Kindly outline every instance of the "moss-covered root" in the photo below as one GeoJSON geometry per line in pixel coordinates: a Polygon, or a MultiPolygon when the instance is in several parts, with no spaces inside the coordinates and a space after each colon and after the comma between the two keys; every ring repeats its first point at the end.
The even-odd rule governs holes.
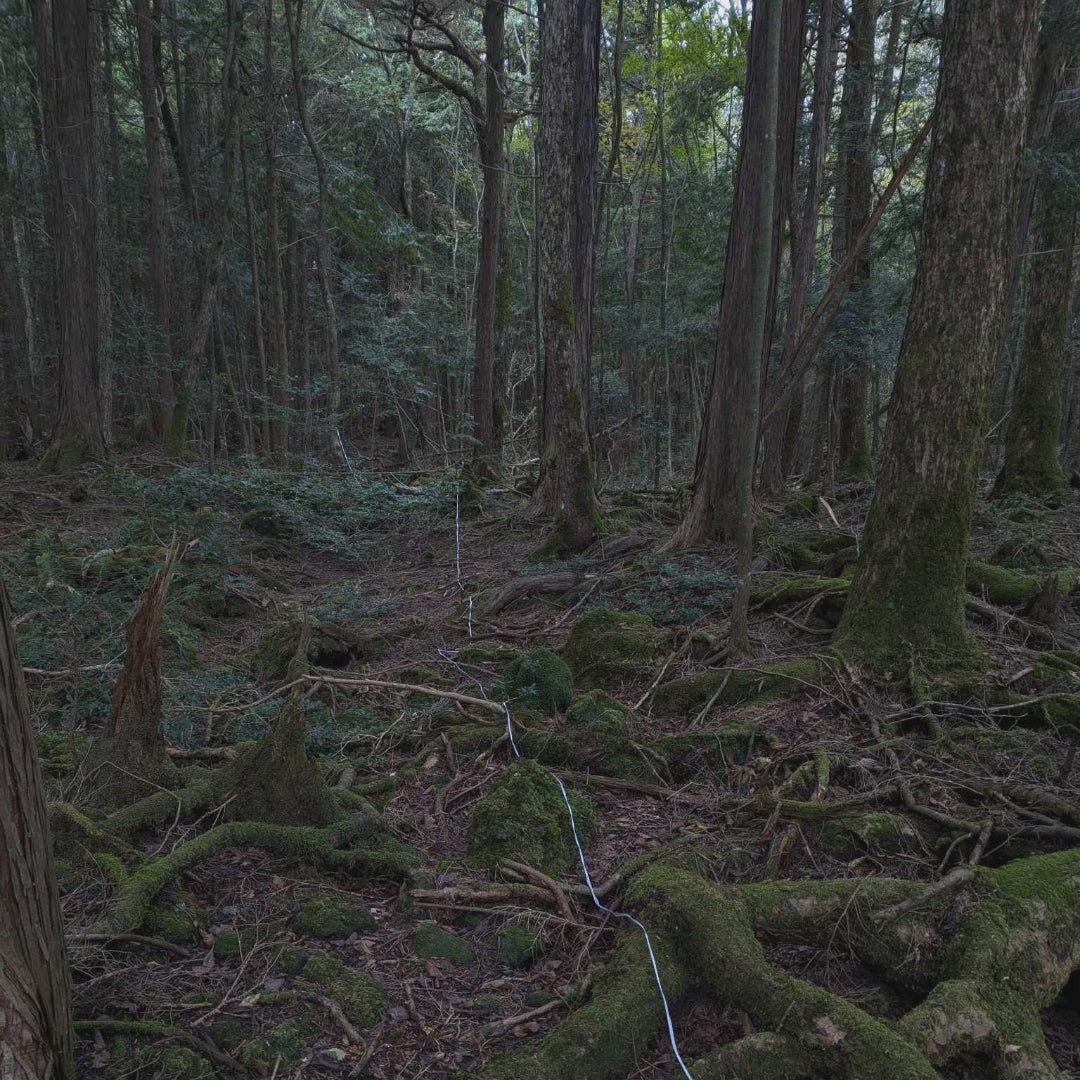
{"type": "MultiPolygon", "coordinates": [[[[938,1080],[974,1063],[979,1074],[1011,1080],[1061,1080],[1040,1028],[1040,1012],[1056,999],[1080,964],[1080,850],[1026,858],[995,870],[980,870],[964,896],[945,893],[923,901],[919,883],[884,879],[791,882],[719,887],[665,861],[651,864],[632,882],[627,901],[643,913],[659,949],[666,988],[673,1002],[690,989],[747,1014],[756,1029],[753,1035],[717,1050],[692,1066],[697,1080],[733,1080],[744,1077],[823,1080],[938,1080]],[[884,1019],[839,996],[787,973],[769,961],[759,936],[821,944],[843,943],[869,968],[919,997],[922,1002],[898,1020],[884,1019]],[[905,899],[917,902],[893,920],[876,919],[874,914],[905,899]]],[[[627,933],[599,984],[595,999],[534,1047],[507,1056],[487,1073],[487,1080],[612,1080],[630,1073],[646,1041],[661,1032],[662,1011],[640,935],[627,933]]]]}
{"type": "MultiPolygon", "coordinates": [[[[628,930],[599,978],[591,1000],[575,1012],[553,1032],[537,1042],[503,1057],[484,1074],[484,1080],[612,1080],[629,1075],[646,1053],[650,1040],[662,1030],[664,1017],[645,943],[638,930],[628,930]]],[[[683,969],[673,962],[670,949],[660,934],[652,938],[668,998],[674,1006],[689,987],[683,969]]]]}
{"type": "Polygon", "coordinates": [[[107,820],[108,831],[117,837],[129,838],[144,830],[173,821],[177,816],[186,817],[209,809],[226,797],[227,777],[224,771],[193,767],[184,771],[184,785],[175,791],[157,791],[111,814],[107,820]]]}
{"type": "Polygon", "coordinates": [[[233,822],[220,825],[179,846],[170,855],[151,860],[136,871],[118,889],[101,928],[105,932],[129,932],[140,925],[157,895],[169,884],[198,863],[225,849],[255,847],[311,865],[330,869],[363,870],[369,873],[404,878],[420,861],[417,853],[371,828],[352,824],[323,829],[284,826],[253,822],[233,822]]]}
{"type": "Polygon", "coordinates": [[[967,564],[966,575],[967,590],[982,596],[994,604],[1009,606],[1019,605],[1034,599],[1046,584],[1048,577],[1052,578],[1060,596],[1069,596],[1080,582],[1080,573],[1074,570],[1063,569],[1047,574],[1028,574],[976,559],[970,559],[967,564]]]}
{"type": "Polygon", "coordinates": [[[807,684],[815,685],[821,674],[821,664],[811,657],[758,668],[739,668],[713,669],[674,679],[658,687],[651,700],[650,710],[658,716],[690,715],[707,706],[728,707],[772,700],[792,695],[805,688],[807,684]]]}

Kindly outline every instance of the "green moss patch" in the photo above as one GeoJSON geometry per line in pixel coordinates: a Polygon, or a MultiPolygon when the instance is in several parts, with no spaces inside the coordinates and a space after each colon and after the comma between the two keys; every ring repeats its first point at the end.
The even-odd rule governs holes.
{"type": "Polygon", "coordinates": [[[799,692],[807,682],[815,685],[820,673],[820,664],[811,657],[755,669],[713,669],[672,680],[658,687],[651,700],[651,711],[660,716],[688,715],[705,707],[711,701],[717,708],[774,700],[799,692]]]}
{"type": "Polygon", "coordinates": [[[292,927],[297,933],[305,936],[326,939],[347,937],[352,934],[370,931],[375,926],[375,920],[366,908],[324,899],[317,899],[301,905],[292,927]]]}
{"type": "MultiPolygon", "coordinates": [[[[565,801],[555,779],[545,768],[530,760],[524,759],[513,764],[491,787],[487,793],[473,808],[468,825],[467,848],[470,857],[488,866],[494,866],[501,857],[521,861],[546,872],[558,872],[571,866],[577,857],[565,801]]],[[[585,842],[592,825],[591,803],[571,791],[570,798],[579,835],[585,842]]]]}
{"type": "Polygon", "coordinates": [[[660,657],[663,649],[664,635],[656,628],[648,615],[618,612],[606,608],[591,612],[577,621],[563,650],[563,656],[579,686],[613,688],[630,681],[640,680],[660,657]]]}
{"type": "Polygon", "coordinates": [[[539,648],[512,661],[505,671],[499,692],[514,706],[539,709],[548,712],[560,712],[568,707],[573,697],[573,677],[567,664],[553,652],[545,648],[539,648]]]}
{"type": "Polygon", "coordinates": [[[417,926],[414,939],[414,950],[417,956],[424,959],[444,959],[458,966],[465,966],[475,963],[476,955],[471,945],[463,939],[432,921],[424,921],[417,926]]]}
{"type": "Polygon", "coordinates": [[[526,968],[544,953],[545,943],[542,933],[536,928],[515,923],[499,932],[497,949],[499,961],[504,965],[516,970],[526,968]]]}

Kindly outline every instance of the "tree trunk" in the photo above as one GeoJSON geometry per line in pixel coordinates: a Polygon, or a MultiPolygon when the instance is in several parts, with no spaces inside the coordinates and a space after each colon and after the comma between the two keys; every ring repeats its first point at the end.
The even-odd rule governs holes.
{"type": "Polygon", "coordinates": [[[927,177],[923,225],[917,271],[885,435],[876,493],[865,528],[861,557],[840,628],[840,646],[856,659],[893,667],[910,664],[913,654],[929,662],[952,663],[971,656],[964,620],[964,581],[973,502],[983,451],[991,377],[1003,327],[1004,301],[1015,230],[1030,75],[1038,26],[1040,0],[949,0],[946,7],[935,125],[927,177]]]}
{"type": "Polygon", "coordinates": [[[98,224],[100,186],[95,163],[95,91],[101,85],[93,70],[100,64],[99,35],[91,33],[91,17],[86,0],[39,0],[33,6],[48,183],[47,224],[52,244],[59,329],[58,358],[58,414],[46,464],[59,469],[104,456],[105,440],[100,398],[101,339],[99,281],[101,233],[98,224]]]}
{"type": "Polygon", "coordinates": [[[745,424],[753,423],[752,438],[757,443],[757,403],[751,403],[750,363],[766,364],[771,347],[783,228],[788,213],[799,92],[804,6],[802,0],[784,0],[781,39],[781,84],[778,90],[776,158],[777,189],[772,208],[772,221],[763,226],[773,239],[765,334],[760,351],[751,356],[753,330],[745,313],[751,309],[755,280],[756,243],[762,227],[758,220],[766,146],[753,135],[765,127],[766,53],[763,7],[756,8],[751,30],[747,82],[744,98],[742,133],[720,311],[718,336],[706,413],[698,445],[692,502],[672,542],[677,546],[691,546],[713,538],[732,540],[738,535],[738,476],[746,439],[745,424]]]}
{"type": "MultiPolygon", "coordinates": [[[[842,144],[842,167],[847,175],[837,191],[844,193],[843,205],[837,205],[833,252],[834,264],[839,265],[853,245],[871,213],[874,159],[870,136],[873,99],[873,69],[877,0],[854,0],[850,38],[847,56],[839,137],[842,144]]],[[[853,287],[846,301],[851,324],[840,348],[833,351],[839,377],[836,447],[836,471],[841,479],[868,479],[872,472],[866,411],[869,382],[869,336],[866,330],[867,315],[859,299],[870,279],[870,254],[866,246],[852,268],[853,287]]]]}
{"type": "Polygon", "coordinates": [[[70,980],[37,752],[7,591],[0,579],[0,843],[3,853],[0,857],[0,1074],[7,1080],[75,1080],[70,980]]]}
{"type": "Polygon", "coordinates": [[[553,517],[553,530],[544,547],[550,555],[560,556],[586,548],[594,538],[598,517],[585,412],[587,359],[590,337],[597,144],[599,0],[546,0],[541,23],[541,49],[544,77],[541,109],[539,190],[540,274],[540,301],[544,362],[544,441],[539,484],[532,500],[535,511],[553,517]]]}
{"type": "Polygon", "coordinates": [[[485,88],[483,117],[477,118],[476,127],[483,181],[479,262],[477,273],[475,309],[475,345],[472,397],[474,434],[473,471],[479,479],[492,479],[500,470],[500,425],[497,421],[496,372],[500,365],[497,356],[501,336],[499,324],[505,324],[506,314],[501,308],[510,301],[503,276],[504,262],[502,250],[504,187],[503,177],[505,169],[503,146],[505,121],[504,31],[507,6],[506,0],[485,0],[483,15],[485,51],[484,80],[485,88]]]}
{"type": "MultiPolygon", "coordinates": [[[[835,3],[823,3],[818,18],[813,100],[808,152],[807,182],[797,223],[793,221],[791,248],[792,252],[791,291],[779,368],[789,364],[804,327],[813,275],[820,208],[821,190],[826,155],[828,119],[834,88],[837,51],[833,20],[835,3]]],[[[778,490],[792,472],[803,409],[802,379],[798,388],[771,427],[767,428],[761,483],[762,490],[768,492],[778,490]]]]}
{"type": "MultiPolygon", "coordinates": [[[[1005,443],[1004,461],[993,488],[994,497],[1017,493],[1040,497],[1058,493],[1066,487],[1066,478],[1058,456],[1063,413],[1076,217],[1075,202],[1071,192],[1061,190],[1060,181],[1044,175],[1038,194],[1032,231],[1027,310],[1021,359],[1005,443]]],[[[1076,128],[1068,106],[1059,108],[1054,126],[1057,137],[1067,139],[1076,128]]]]}
{"type": "Polygon", "coordinates": [[[754,277],[751,305],[746,315],[750,328],[746,378],[749,415],[741,427],[743,438],[736,488],[737,508],[737,580],[730,625],[730,645],[733,652],[746,652],[749,647],[748,621],[753,534],[752,503],[755,459],[758,439],[762,370],[776,238],[771,231],[775,226],[773,207],[776,198],[779,146],[778,110],[783,9],[783,0],[765,0],[766,64],[762,126],[752,134],[763,143],[756,239],[752,270],[754,277]]]}
{"type": "Polygon", "coordinates": [[[153,430],[161,440],[171,424],[174,398],[169,317],[169,294],[167,268],[166,194],[161,142],[161,125],[154,68],[154,52],[155,20],[149,0],[135,0],[134,6],[138,40],[139,86],[144,126],[144,136],[147,164],[149,273],[150,309],[153,323],[151,348],[152,364],[155,375],[155,399],[151,411],[153,430]]]}

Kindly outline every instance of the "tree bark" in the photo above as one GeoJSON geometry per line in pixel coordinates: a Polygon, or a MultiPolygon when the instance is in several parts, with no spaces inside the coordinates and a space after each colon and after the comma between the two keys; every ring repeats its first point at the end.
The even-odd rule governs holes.
{"type": "Polygon", "coordinates": [[[781,39],[781,84],[778,90],[776,191],[771,220],[765,227],[773,239],[765,334],[761,350],[750,357],[752,329],[745,313],[751,308],[755,277],[753,270],[761,207],[759,198],[766,147],[753,134],[764,127],[766,72],[764,7],[755,8],[749,48],[749,65],[744,99],[742,136],[724,275],[717,344],[705,417],[698,445],[692,502],[673,540],[674,546],[688,547],[716,537],[732,541],[738,534],[737,485],[746,423],[753,423],[752,438],[757,443],[757,404],[750,401],[750,363],[765,364],[770,354],[784,221],[788,214],[799,92],[804,9],[803,0],[784,0],[781,39]]]}
{"type": "Polygon", "coordinates": [[[533,509],[553,518],[553,528],[544,548],[555,557],[582,550],[593,541],[599,514],[593,484],[593,467],[586,423],[586,377],[590,340],[597,159],[598,63],[599,59],[599,0],[546,0],[541,21],[541,51],[543,70],[539,174],[540,305],[544,358],[544,436],[539,484],[533,498],[533,509]]]}
{"type": "Polygon", "coordinates": [[[475,121],[483,183],[481,209],[480,246],[475,305],[475,347],[472,386],[472,402],[474,431],[473,472],[479,479],[492,479],[500,472],[501,426],[497,419],[496,373],[500,366],[498,356],[507,318],[506,306],[509,300],[502,247],[504,202],[505,54],[505,34],[506,0],[486,0],[483,11],[483,27],[485,47],[483,115],[475,121]]]}
{"type": "MultiPolygon", "coordinates": [[[[827,144],[828,119],[835,82],[835,71],[838,53],[833,19],[835,3],[823,3],[818,17],[813,99],[808,152],[807,182],[797,223],[793,218],[791,247],[792,253],[791,296],[787,313],[779,370],[790,363],[805,324],[813,274],[827,144]]],[[[761,488],[765,492],[777,490],[791,473],[794,463],[803,409],[802,378],[796,391],[771,427],[766,428],[765,450],[762,469],[761,488]]]]}
{"type": "Polygon", "coordinates": [[[151,349],[156,398],[151,409],[153,429],[157,438],[162,439],[171,424],[174,400],[169,312],[169,298],[167,252],[166,195],[161,138],[161,124],[154,67],[155,14],[152,10],[150,0],[134,0],[134,11],[137,28],[139,88],[143,117],[147,172],[149,275],[150,310],[153,323],[151,349]]]}
{"type": "MultiPolygon", "coordinates": [[[[1063,190],[1053,176],[1043,176],[1038,193],[1031,239],[1028,299],[1022,354],[1008,426],[1003,464],[992,491],[995,497],[1018,493],[1039,497],[1060,493],[1067,483],[1058,455],[1063,412],[1076,219],[1073,193],[1063,190]]],[[[1058,108],[1053,132],[1059,140],[1069,137],[1076,127],[1068,106],[1058,108]]]]}
{"type": "Polygon", "coordinates": [[[893,667],[910,664],[913,655],[931,663],[953,663],[971,656],[964,620],[964,580],[973,502],[983,451],[993,365],[1002,334],[1005,293],[1014,239],[1031,68],[1038,28],[1039,0],[949,0],[946,7],[935,125],[927,177],[922,236],[915,282],[890,408],[877,485],[861,545],[862,553],[840,628],[839,646],[857,660],[893,667]]]}
{"type": "Polygon", "coordinates": [[[46,464],[56,468],[69,467],[105,455],[105,437],[100,401],[101,325],[99,212],[103,213],[96,163],[96,92],[101,85],[93,70],[100,64],[100,36],[91,32],[91,14],[86,0],[38,0],[33,7],[48,184],[47,225],[52,244],[59,329],[58,354],[58,414],[46,464]]]}
{"type": "Polygon", "coordinates": [[[52,861],[52,850],[35,740],[7,591],[0,579],[0,846],[0,1072],[6,1080],[74,1080],[74,1033],[72,1024],[70,981],[61,916],[52,861]]]}

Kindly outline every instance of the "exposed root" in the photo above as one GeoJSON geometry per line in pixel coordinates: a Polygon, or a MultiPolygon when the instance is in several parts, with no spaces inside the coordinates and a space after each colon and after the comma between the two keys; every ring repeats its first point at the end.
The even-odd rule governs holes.
{"type": "MultiPolygon", "coordinates": [[[[1060,1075],[1048,1053],[1039,1020],[1040,1010],[1052,1003],[1080,963],[1080,908],[1074,901],[1080,851],[1022,858],[993,872],[968,867],[959,884],[971,884],[976,894],[958,902],[954,890],[925,891],[918,883],[882,878],[718,886],[664,861],[647,868],[634,880],[628,897],[652,932],[667,995],[674,1004],[690,990],[745,1013],[757,1030],[690,1066],[697,1080],[744,1077],[939,1080],[954,1061],[978,1062],[979,1075],[1057,1080],[1060,1075]],[[898,1020],[882,1018],[831,991],[788,974],[769,961],[761,938],[777,938],[823,947],[842,943],[860,962],[922,1000],[898,1020]],[[873,912],[890,911],[889,920],[873,920],[873,912]]],[[[640,934],[628,929],[590,1001],[551,1034],[525,1050],[508,1054],[484,1075],[490,1080],[610,1080],[630,1073],[663,1028],[660,1003],[640,934]]]]}
{"type": "Polygon", "coordinates": [[[234,822],[220,825],[179,846],[170,855],[151,860],[134,873],[119,888],[98,932],[131,932],[140,926],[154,900],[166,886],[200,862],[225,849],[255,847],[311,865],[334,870],[364,871],[370,874],[404,878],[419,863],[416,853],[372,829],[370,823],[360,825],[349,823],[324,829],[275,825],[256,822],[234,822]],[[353,849],[340,847],[345,843],[354,843],[353,849]]]}

